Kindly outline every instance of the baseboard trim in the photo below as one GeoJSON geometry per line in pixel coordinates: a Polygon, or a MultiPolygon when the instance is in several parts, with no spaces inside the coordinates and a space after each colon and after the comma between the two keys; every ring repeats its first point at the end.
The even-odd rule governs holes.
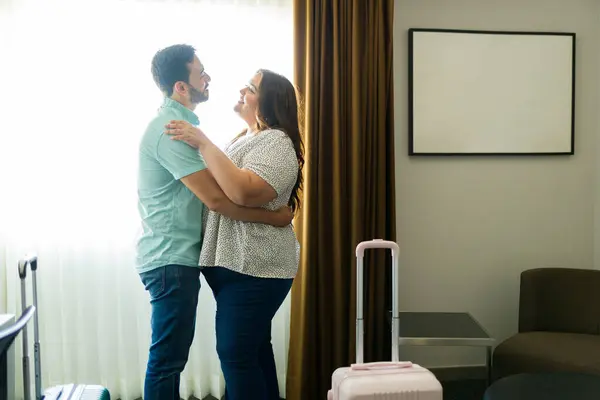
{"type": "MultiPolygon", "coordinates": [[[[219,400],[214,397],[215,396],[210,395],[206,397],[202,400],[219,400]]],[[[194,397],[193,397],[191,398],[189,399],[191,400],[199,400],[194,397]]],[[[286,400],[284,399],[279,399],[282,400],[286,400]]]]}
{"type": "Polygon", "coordinates": [[[466,365],[462,366],[433,367],[427,368],[441,381],[452,381],[478,379],[486,379],[487,375],[487,368],[483,365],[466,365]]]}

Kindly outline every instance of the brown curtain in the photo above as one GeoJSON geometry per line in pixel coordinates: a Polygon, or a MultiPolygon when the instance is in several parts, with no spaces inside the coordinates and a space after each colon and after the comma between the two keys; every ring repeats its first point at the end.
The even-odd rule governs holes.
{"type": "MultiPolygon", "coordinates": [[[[395,240],[395,202],[393,104],[393,61],[392,50],[393,20],[393,0],[295,0],[295,81],[304,99],[304,128],[306,151],[305,183],[302,212],[296,221],[297,232],[302,246],[300,270],[292,290],[292,317],[286,399],[291,400],[324,399],[330,386],[331,374],[337,367],[346,366],[355,361],[355,311],[356,297],[355,248],[359,241],[377,238],[395,240]]],[[[365,258],[365,361],[389,360],[391,339],[387,313],[390,308],[390,257],[382,250],[367,252],[365,258]]]]}

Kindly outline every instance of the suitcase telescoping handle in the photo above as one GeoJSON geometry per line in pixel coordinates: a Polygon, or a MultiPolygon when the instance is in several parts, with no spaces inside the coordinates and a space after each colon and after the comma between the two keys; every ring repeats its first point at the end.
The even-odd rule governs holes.
{"type": "MultiPolygon", "coordinates": [[[[39,332],[38,309],[37,287],[36,274],[38,263],[38,259],[36,255],[32,255],[18,261],[18,270],[21,283],[21,300],[22,310],[25,311],[26,307],[26,279],[28,266],[31,271],[32,279],[33,304],[37,310],[33,317],[34,329],[34,360],[36,400],[42,400],[41,370],[39,332]]],[[[30,400],[30,382],[29,361],[27,331],[27,327],[23,331],[23,373],[25,397],[24,400],[30,400]]]]}
{"type": "Polygon", "coordinates": [[[357,297],[356,320],[356,361],[358,365],[364,363],[364,262],[364,253],[366,249],[390,249],[392,254],[392,329],[391,333],[392,349],[392,362],[399,362],[399,317],[398,304],[399,300],[398,287],[398,282],[399,264],[398,260],[399,254],[399,247],[396,242],[379,239],[369,241],[365,241],[358,244],[356,248],[357,268],[357,297]]]}

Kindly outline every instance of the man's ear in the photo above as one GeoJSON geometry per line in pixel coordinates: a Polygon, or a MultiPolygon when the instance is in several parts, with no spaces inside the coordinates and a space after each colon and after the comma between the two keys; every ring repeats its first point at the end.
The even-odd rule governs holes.
{"type": "Polygon", "coordinates": [[[183,82],[176,82],[174,86],[174,92],[175,92],[182,95],[186,93],[186,88],[183,82]]]}

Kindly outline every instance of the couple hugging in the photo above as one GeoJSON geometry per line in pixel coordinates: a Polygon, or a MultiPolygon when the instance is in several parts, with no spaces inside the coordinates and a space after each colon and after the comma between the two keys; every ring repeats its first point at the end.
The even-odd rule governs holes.
{"type": "Polygon", "coordinates": [[[144,387],[144,400],[179,400],[179,380],[186,363],[194,335],[201,272],[216,298],[216,336],[217,350],[226,384],[226,400],[280,400],[271,339],[271,321],[290,290],[299,263],[299,245],[291,223],[294,213],[299,209],[304,159],[296,92],[289,79],[268,70],[259,70],[241,90],[239,102],[234,106],[235,113],[247,123],[247,129],[234,138],[224,151],[212,143],[199,127],[199,118],[194,112],[197,105],[208,100],[210,78],[192,46],[182,44],[168,47],[157,52],[152,61],[151,71],[156,84],[164,95],[164,102],[144,133],[139,146],[138,183],[138,208],[143,230],[137,245],[136,267],[142,282],[150,297],[152,335],[144,387]]]}

